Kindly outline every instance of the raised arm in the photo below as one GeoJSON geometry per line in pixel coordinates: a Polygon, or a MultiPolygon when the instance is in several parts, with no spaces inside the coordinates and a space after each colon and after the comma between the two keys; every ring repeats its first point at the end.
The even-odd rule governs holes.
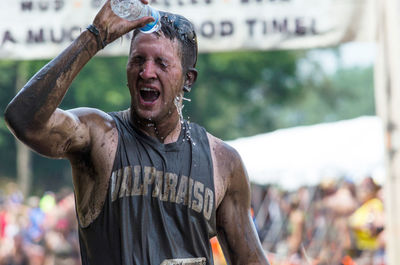
{"type": "Polygon", "coordinates": [[[222,172],[226,170],[227,186],[224,197],[221,202],[217,210],[217,235],[228,264],[248,265],[253,264],[269,264],[260,242],[254,225],[251,217],[250,208],[250,186],[246,171],[239,155],[235,150],[225,145],[224,151],[220,152],[217,159],[219,165],[225,165],[222,172]]]}
{"type": "Polygon", "coordinates": [[[84,66],[104,45],[113,41],[133,29],[144,25],[153,19],[148,17],[131,22],[121,19],[113,13],[110,7],[110,1],[107,1],[94,19],[93,25],[99,31],[96,38],[96,30],[84,30],[77,39],[58,56],[50,62],[34,75],[9,104],[5,112],[5,119],[8,126],[15,136],[39,153],[52,157],[64,157],[69,152],[83,148],[90,145],[90,131],[88,125],[82,117],[87,114],[88,118],[99,112],[83,111],[64,111],[58,108],[71,83],[84,66]]]}

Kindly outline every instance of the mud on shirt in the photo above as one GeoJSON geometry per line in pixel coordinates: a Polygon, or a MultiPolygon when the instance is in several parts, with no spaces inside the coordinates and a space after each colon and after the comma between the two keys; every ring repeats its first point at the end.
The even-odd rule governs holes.
{"type": "Polygon", "coordinates": [[[205,129],[196,124],[184,121],[180,135],[176,142],[168,144],[163,144],[139,131],[131,124],[128,111],[109,113],[115,120],[119,135],[118,145],[106,199],[102,210],[98,217],[87,227],[79,226],[79,233],[82,261],[82,265],[167,265],[184,264],[188,265],[213,264],[212,252],[209,240],[215,233],[215,195],[213,179],[213,167],[209,144],[205,129]]]}

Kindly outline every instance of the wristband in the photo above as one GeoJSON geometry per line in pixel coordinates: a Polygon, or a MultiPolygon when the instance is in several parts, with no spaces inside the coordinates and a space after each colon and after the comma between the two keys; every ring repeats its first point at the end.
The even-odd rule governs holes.
{"type": "Polygon", "coordinates": [[[101,40],[101,35],[100,37],[99,30],[92,24],[90,24],[87,28],[88,31],[92,33],[95,37],[97,42],[98,49],[102,49],[108,44],[105,41],[101,40]]]}

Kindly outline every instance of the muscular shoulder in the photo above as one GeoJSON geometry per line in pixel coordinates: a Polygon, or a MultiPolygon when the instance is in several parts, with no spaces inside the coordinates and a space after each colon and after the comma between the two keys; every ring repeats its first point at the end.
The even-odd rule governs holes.
{"type": "Polygon", "coordinates": [[[233,171],[233,170],[237,165],[237,163],[240,163],[240,156],[238,152],[231,146],[222,140],[208,133],[207,135],[209,140],[211,152],[214,157],[215,157],[216,161],[218,164],[218,166],[227,171],[233,171]]]}
{"type": "Polygon", "coordinates": [[[109,163],[110,158],[112,160],[114,154],[117,147],[118,139],[118,133],[114,119],[108,114],[100,110],[89,108],[76,108],[68,111],[78,119],[85,132],[88,143],[86,145],[79,148],[70,150],[68,157],[73,164],[74,167],[77,160],[79,165],[84,157],[87,163],[89,163],[95,167],[103,167],[105,159],[109,163]]]}
{"type": "Polygon", "coordinates": [[[107,130],[111,129],[115,127],[115,125],[114,121],[110,115],[98,109],[84,107],[86,108],[77,108],[69,110],[67,111],[72,114],[83,123],[90,127],[93,130],[107,130]]]}
{"type": "Polygon", "coordinates": [[[105,113],[99,110],[87,108],[78,108],[69,110],[56,109],[52,114],[47,121],[42,124],[30,129],[25,133],[24,142],[37,152],[45,156],[53,158],[69,158],[74,155],[87,151],[93,144],[94,136],[103,134],[107,131],[112,129],[112,119],[105,113]]]}
{"type": "Polygon", "coordinates": [[[94,148],[105,136],[109,136],[113,130],[116,130],[115,122],[110,115],[100,110],[92,108],[77,108],[66,111],[76,120],[79,127],[81,127],[82,134],[77,136],[77,138],[85,139],[87,143],[76,148],[71,148],[70,155],[94,148]]]}
{"type": "Polygon", "coordinates": [[[214,182],[216,193],[217,206],[218,206],[226,194],[231,189],[234,184],[246,177],[245,170],[240,156],[238,152],[232,147],[225,142],[210,134],[208,134],[209,143],[214,167],[214,182]]]}

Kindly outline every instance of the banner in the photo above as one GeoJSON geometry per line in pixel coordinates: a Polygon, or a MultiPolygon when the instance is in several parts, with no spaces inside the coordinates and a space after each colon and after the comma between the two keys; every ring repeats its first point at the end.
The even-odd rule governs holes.
{"type": "MultiPolygon", "coordinates": [[[[157,9],[182,14],[194,23],[197,31],[200,52],[210,52],[234,50],[303,49],[330,46],[349,41],[373,41],[375,32],[375,0],[154,0],[149,3],[157,9]]],[[[68,45],[89,25],[105,0],[0,0],[0,59],[25,59],[52,58],[62,51],[68,45]]],[[[129,47],[129,33],[99,53],[103,55],[127,55],[129,47]]]]}

